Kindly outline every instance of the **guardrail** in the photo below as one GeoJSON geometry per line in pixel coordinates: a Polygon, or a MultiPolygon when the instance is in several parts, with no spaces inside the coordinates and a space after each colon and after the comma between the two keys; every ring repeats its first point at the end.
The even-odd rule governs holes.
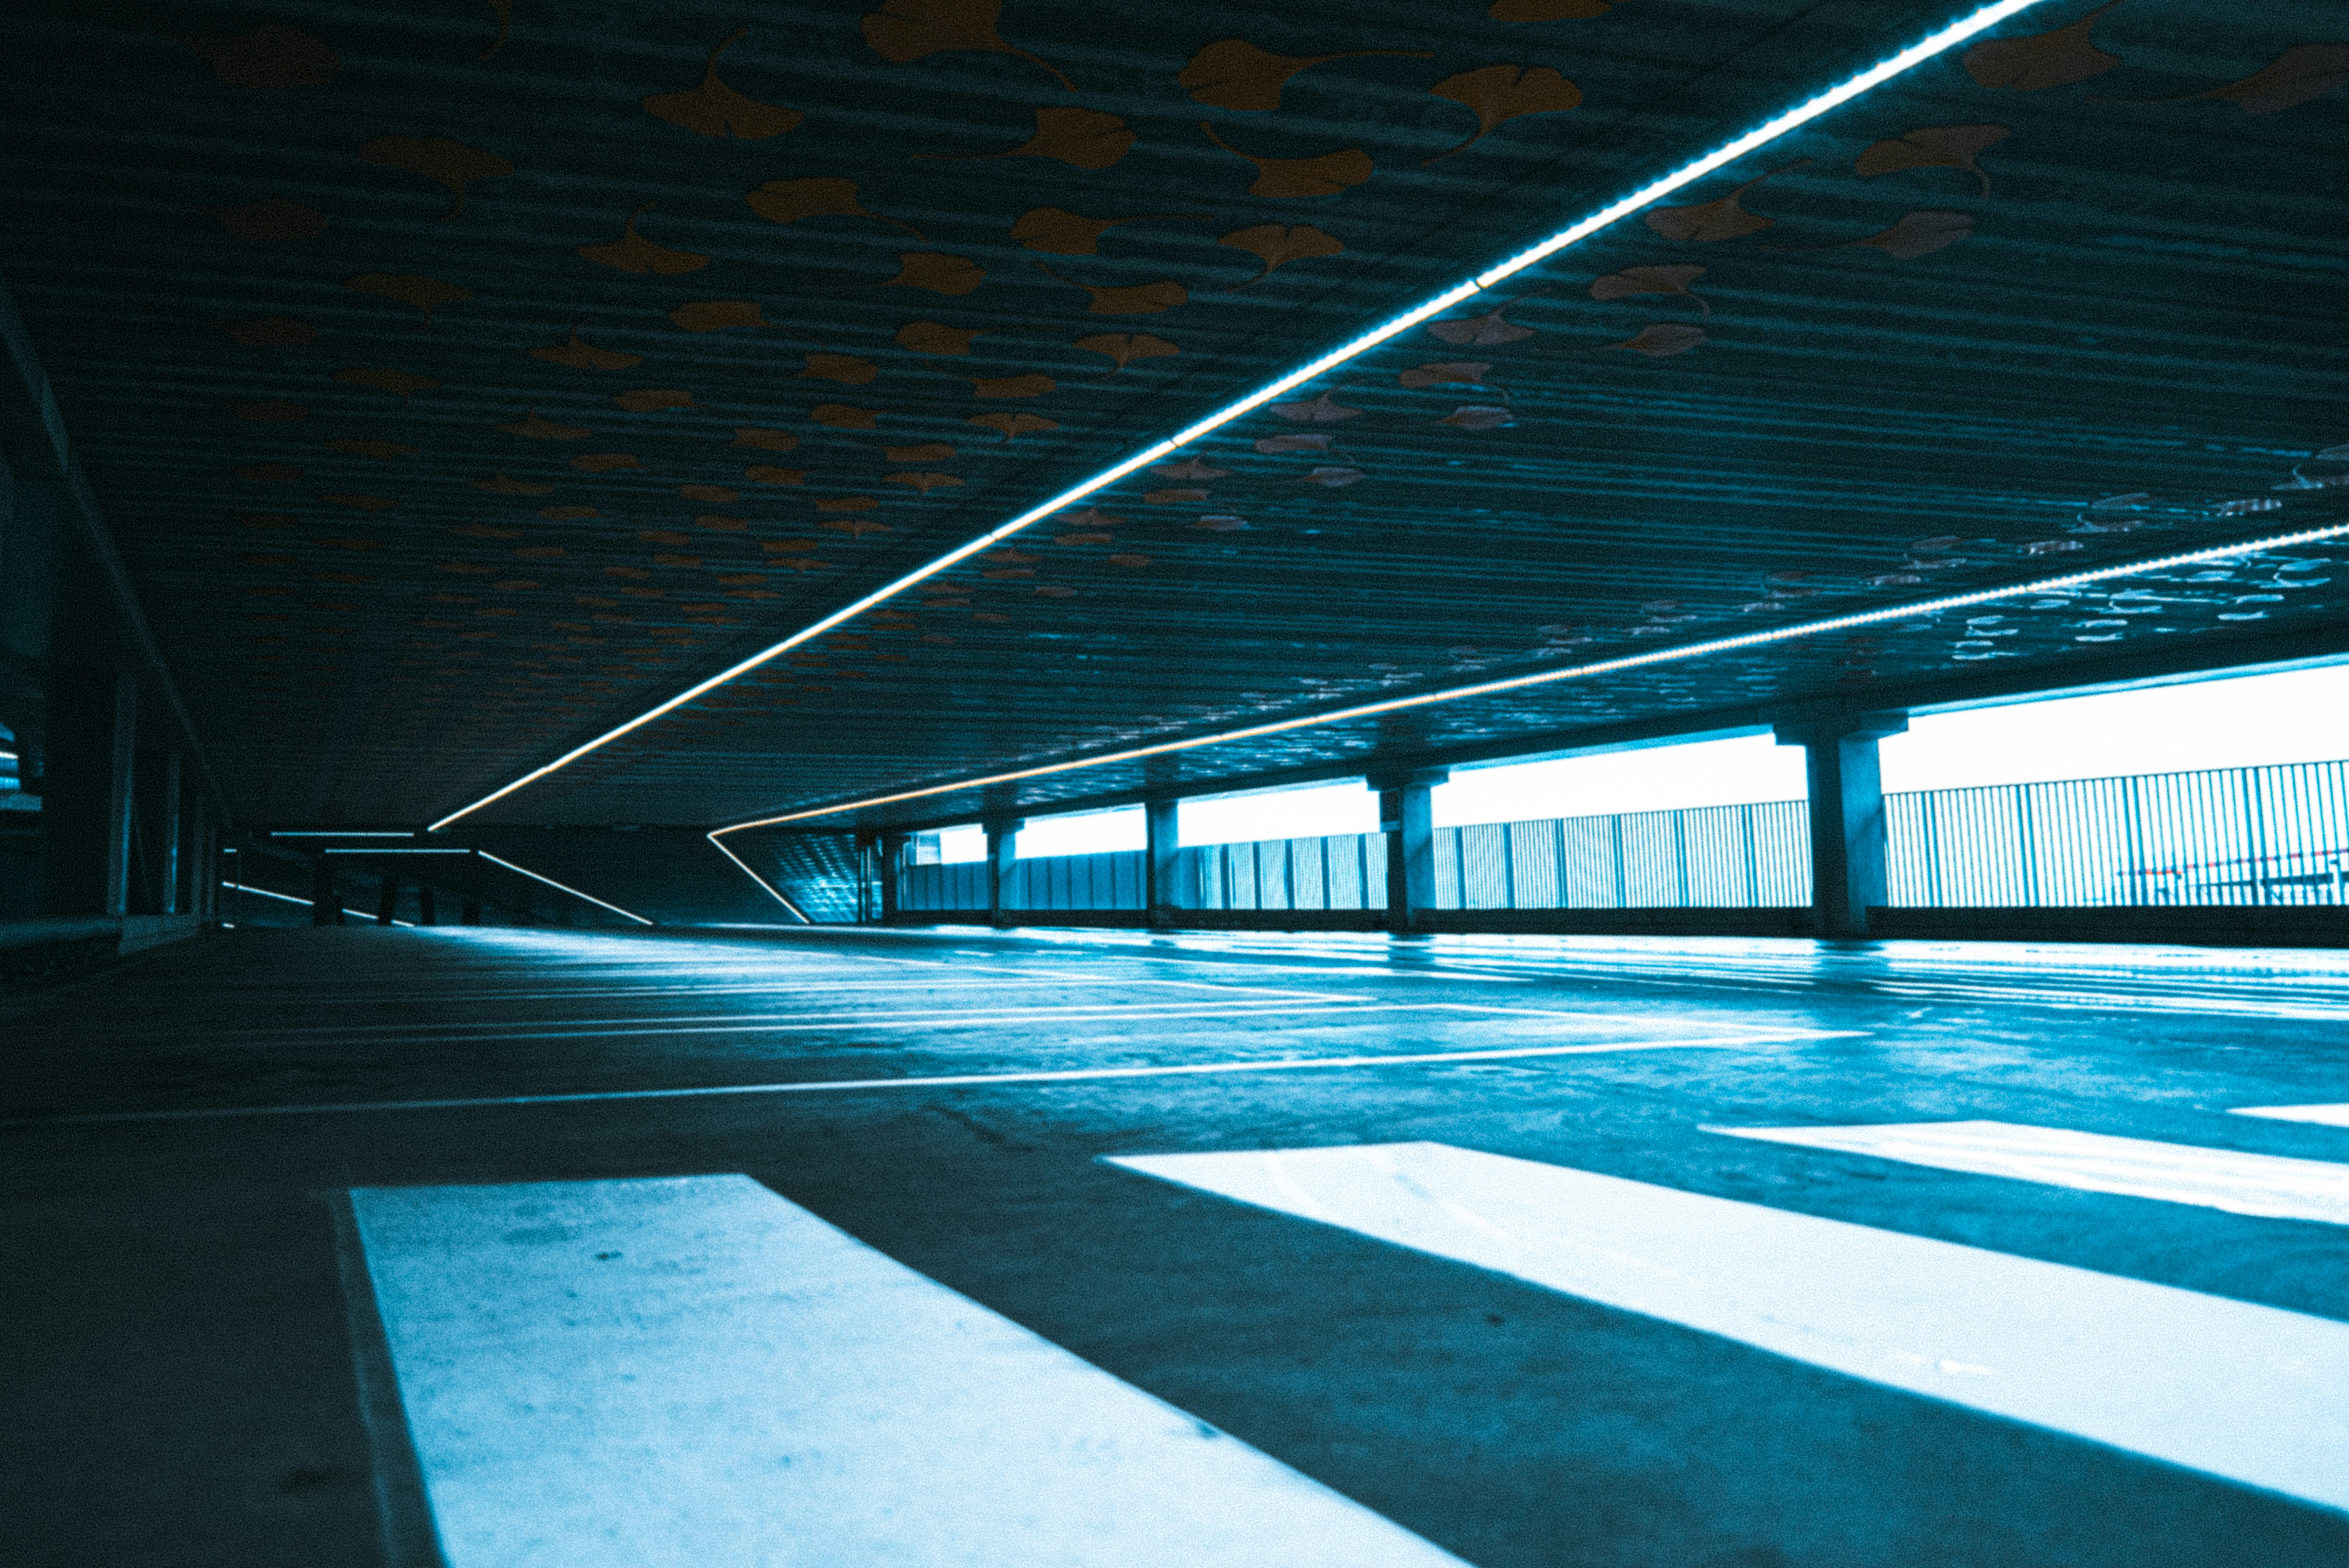
{"type": "MultiPolygon", "coordinates": [[[[2349,760],[1888,794],[1889,903],[1895,908],[2051,908],[2341,904],[2349,891],[2349,760]]],[[[1812,903],[1806,802],[1779,802],[1445,827],[1433,836],[1439,910],[1795,909],[1812,903]]],[[[1185,847],[1175,856],[1174,901],[1180,908],[1211,910],[1359,910],[1385,909],[1386,839],[1374,833],[1185,847]]],[[[1135,852],[1020,860],[1005,889],[1006,909],[1038,911],[1135,910],[1144,907],[1144,856],[1135,852]]],[[[986,909],[985,865],[906,867],[899,904],[906,912],[986,909]]]]}

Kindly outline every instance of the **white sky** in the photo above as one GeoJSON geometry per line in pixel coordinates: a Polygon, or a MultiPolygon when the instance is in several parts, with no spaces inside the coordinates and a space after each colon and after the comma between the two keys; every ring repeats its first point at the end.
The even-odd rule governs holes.
{"type": "MultiPolygon", "coordinates": [[[[1886,739],[1881,749],[1885,789],[1900,791],[2349,758],[2349,663],[2315,669],[1916,717],[1906,734],[1886,739]]],[[[1434,821],[1440,826],[1798,798],[1805,793],[1803,751],[1759,736],[1457,772],[1432,793],[1434,821]]],[[[1375,831],[1376,796],[1359,782],[1184,801],[1179,815],[1181,843],[1194,845],[1375,831]]],[[[1135,808],[1036,820],[1019,833],[1018,853],[1024,857],[1143,848],[1143,813],[1135,808]]],[[[948,862],[984,858],[984,832],[971,827],[947,830],[940,846],[948,862]]]]}

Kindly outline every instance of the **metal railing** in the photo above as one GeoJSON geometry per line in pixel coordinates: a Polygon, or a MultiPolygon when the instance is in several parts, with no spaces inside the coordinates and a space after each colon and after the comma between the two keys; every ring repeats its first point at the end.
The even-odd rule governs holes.
{"type": "MultiPolygon", "coordinates": [[[[1900,908],[1972,908],[2336,904],[2349,893],[2349,761],[1900,793],[1886,795],[1889,903],[1900,908]]],[[[1435,908],[1449,910],[1803,908],[1812,902],[1807,803],[1780,802],[1446,827],[1434,832],[1435,908]]],[[[1173,900],[1178,907],[1218,910],[1384,909],[1387,839],[1372,834],[1186,846],[1174,856],[1173,900]]],[[[1035,910],[1140,909],[1144,903],[1144,855],[1136,852],[1019,861],[1004,892],[1006,909],[1035,910]]],[[[986,909],[985,864],[906,867],[899,903],[906,911],[986,909]]]]}
{"type": "Polygon", "coordinates": [[[1811,901],[1806,802],[1794,800],[1667,811],[1538,820],[1438,829],[1435,835],[1436,908],[1446,909],[1781,908],[1807,906],[1811,901]]]}
{"type": "Polygon", "coordinates": [[[1890,905],[1909,908],[2339,904],[2349,863],[2349,762],[2337,761],[1908,793],[1886,797],[1890,905]]]}

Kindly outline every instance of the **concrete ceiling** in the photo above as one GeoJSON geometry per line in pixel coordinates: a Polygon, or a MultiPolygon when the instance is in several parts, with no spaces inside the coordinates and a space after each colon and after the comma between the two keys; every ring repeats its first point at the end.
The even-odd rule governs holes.
{"type": "MultiPolygon", "coordinates": [[[[1220,5],[888,0],[886,5],[615,7],[445,0],[388,14],[268,7],[18,11],[0,22],[9,284],[230,800],[247,821],[413,824],[454,809],[1920,36],[1956,10],[1774,0],[1220,5]]],[[[722,822],[952,781],[1399,694],[2341,521],[2349,493],[2344,335],[2349,50],[2282,0],[2044,5],[1188,450],[483,812],[479,823],[722,822]]],[[[1194,783],[1835,694],[1856,701],[1985,669],[2056,683],[2100,656],[2349,622],[2349,586],[2313,549],[2168,573],[1184,753],[1194,783]]],[[[1138,783],[1139,766],[1039,780],[1010,798],[1030,807],[1138,783]]]]}

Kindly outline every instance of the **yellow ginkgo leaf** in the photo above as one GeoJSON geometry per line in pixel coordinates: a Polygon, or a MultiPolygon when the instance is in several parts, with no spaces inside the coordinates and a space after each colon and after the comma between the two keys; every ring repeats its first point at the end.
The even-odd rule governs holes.
{"type": "Polygon", "coordinates": [[[1593,299],[1607,301],[1640,296],[1659,295],[1685,296],[1697,302],[1702,314],[1710,316],[1709,304],[1688,286],[1708,269],[1692,264],[1627,268],[1594,280],[1588,292],[1593,299]]]}
{"type": "Polygon", "coordinates": [[[1009,378],[973,378],[974,396],[983,399],[1023,399],[1045,395],[1055,389],[1055,381],[1043,374],[1031,373],[1009,378]]]}
{"type": "Polygon", "coordinates": [[[1042,207],[1025,212],[1013,223],[1009,235],[1028,249],[1047,254],[1073,255],[1097,254],[1097,241],[1108,229],[1134,222],[1179,220],[1209,221],[1205,214],[1149,214],[1129,218],[1091,219],[1058,207],[1042,207]]]}
{"type": "Polygon", "coordinates": [[[1921,211],[1907,213],[1892,226],[1878,234],[1850,243],[1854,246],[1878,249],[1900,259],[1913,259],[1955,244],[1973,234],[1973,219],[1966,213],[1942,211],[1921,211]]]}
{"type": "Polygon", "coordinates": [[[615,452],[584,454],[569,459],[570,466],[582,472],[599,472],[640,469],[644,466],[642,461],[633,454],[615,452]]]}
{"type": "Polygon", "coordinates": [[[841,513],[864,511],[876,508],[880,504],[876,498],[864,495],[848,496],[819,499],[815,504],[818,510],[830,513],[841,513]]]}
{"type": "Polygon", "coordinates": [[[2039,90],[2069,85],[2093,78],[2121,64],[2118,57],[2095,48],[2090,36],[2095,21],[2121,0],[2110,0],[2074,23],[2052,32],[2027,36],[1993,39],[1975,46],[1962,57],[1962,67],[1976,83],[1983,88],[2039,90]]]}
{"type": "Polygon", "coordinates": [[[1770,178],[1809,161],[1804,159],[1740,184],[1725,195],[1707,203],[1655,209],[1644,214],[1642,221],[1654,232],[1668,239],[1710,243],[1727,240],[1756,233],[1772,225],[1775,220],[1746,212],[1740,203],[1744,193],[1770,178]]]}
{"type": "Polygon", "coordinates": [[[1112,374],[1140,359],[1177,355],[1180,351],[1176,345],[1149,334],[1097,334],[1075,340],[1072,346],[1081,350],[1106,355],[1112,362],[1112,374]]]}
{"type": "Polygon", "coordinates": [[[1059,281],[1085,289],[1092,296],[1089,313],[1108,315],[1159,313],[1177,306],[1188,301],[1187,290],[1173,281],[1137,286],[1102,287],[1079,284],[1039,265],[1039,269],[1059,281]]]}
{"type": "Polygon", "coordinates": [[[912,464],[942,462],[955,456],[956,448],[942,442],[929,442],[914,445],[885,448],[885,455],[889,462],[912,464]]]}
{"type": "Polygon", "coordinates": [[[1062,73],[1042,59],[1003,40],[996,29],[1002,10],[1001,0],[886,0],[881,9],[864,16],[861,28],[869,46],[885,59],[902,64],[939,52],[967,51],[999,53],[1024,59],[1050,72],[1069,92],[1077,90],[1062,73]]]}
{"type": "Polygon", "coordinates": [[[1004,152],[978,155],[963,160],[942,154],[942,161],[970,161],[1032,156],[1055,160],[1089,171],[1105,169],[1117,163],[1138,140],[1120,117],[1095,110],[1069,108],[1036,109],[1036,134],[1026,142],[1004,152]]]}
{"type": "Polygon", "coordinates": [[[966,482],[948,473],[930,472],[893,472],[885,476],[886,482],[908,486],[925,495],[933,489],[960,486],[966,482]]]}
{"type": "Polygon", "coordinates": [[[728,487],[703,483],[691,483],[679,486],[679,493],[683,498],[699,502],[720,504],[731,504],[739,499],[740,493],[728,487]]]}
{"type": "MultiPolygon", "coordinates": [[[[601,514],[596,508],[582,505],[558,505],[540,509],[537,514],[543,520],[555,522],[580,521],[599,517],[601,514]]],[[[543,558],[545,551],[526,552],[533,558],[543,558]]],[[[517,550],[516,555],[521,556],[526,553],[517,550]]]]}
{"type": "Polygon", "coordinates": [[[931,321],[917,321],[902,327],[895,336],[895,341],[901,346],[922,354],[959,357],[969,354],[971,341],[980,335],[978,331],[954,328],[931,321]]]}
{"type": "Polygon", "coordinates": [[[800,445],[800,438],[794,433],[781,430],[741,427],[735,429],[733,444],[778,452],[789,452],[800,445]]]}
{"type": "Polygon", "coordinates": [[[621,409],[633,412],[648,412],[695,407],[694,400],[688,391],[676,389],[647,389],[628,391],[616,396],[612,400],[621,409]]]}
{"type": "Polygon", "coordinates": [[[571,427],[546,421],[533,409],[523,421],[497,426],[501,431],[526,439],[557,441],[572,441],[585,439],[595,432],[583,428],[571,427]]]}
{"type": "Polygon", "coordinates": [[[221,223],[224,231],[236,239],[263,243],[315,238],[325,232],[329,223],[324,214],[310,207],[286,200],[272,199],[240,206],[200,209],[221,223]]]}
{"type": "Polygon", "coordinates": [[[752,465],[745,470],[745,476],[757,483],[780,486],[797,486],[804,484],[807,470],[789,470],[771,465],[752,465]]]}
{"type": "Polygon", "coordinates": [[[532,348],[529,353],[532,358],[574,369],[609,371],[629,369],[642,362],[643,356],[600,348],[579,338],[577,328],[574,328],[564,345],[532,348]]]}
{"type": "Polygon", "coordinates": [[[2349,43],[2312,43],[2294,46],[2258,72],[2205,91],[2171,99],[2124,101],[2162,103],[2212,99],[2233,101],[2247,114],[2274,113],[2314,100],[2349,82],[2349,43]]]}
{"type": "Polygon", "coordinates": [[[995,412],[968,417],[965,422],[1002,431],[1004,441],[1008,442],[1023,434],[1060,429],[1056,421],[1037,415],[1023,413],[995,412]]]}
{"type": "Polygon", "coordinates": [[[1194,100],[1215,107],[1247,111],[1278,110],[1283,88],[1288,78],[1314,66],[1334,60],[1373,56],[1430,58],[1426,51],[1379,50],[1350,51],[1314,57],[1294,57],[1272,54],[1236,37],[1206,46],[1190,60],[1176,78],[1194,100]]]}
{"type": "Polygon", "coordinates": [[[468,187],[473,181],[513,173],[513,165],[500,156],[444,138],[378,137],[360,146],[357,155],[364,161],[411,171],[446,186],[458,199],[442,221],[454,217],[463,207],[468,187]]]}
{"type": "Polygon", "coordinates": [[[1660,323],[1648,326],[1630,338],[1606,347],[1638,353],[1650,358],[1671,357],[1690,351],[1707,341],[1706,333],[1700,327],[1683,323],[1660,323]]]}
{"type": "Polygon", "coordinates": [[[1506,320],[1503,306],[1478,317],[1448,319],[1429,324],[1429,333],[1443,341],[1457,346],[1490,346],[1521,340],[1537,335],[1537,329],[1506,320]]]}
{"type": "Polygon", "coordinates": [[[1570,110],[1582,101],[1578,87],[1547,67],[1523,67],[1502,64],[1449,77],[1429,89],[1432,94],[1460,103],[1476,114],[1479,129],[1459,145],[1422,161],[1423,166],[1464,150],[1509,119],[1529,115],[1570,110]]]}
{"type": "Polygon", "coordinates": [[[1299,423],[1324,423],[1342,421],[1358,416],[1366,411],[1360,408],[1338,404],[1329,393],[1323,393],[1311,400],[1270,405],[1271,411],[1279,417],[1299,423]]]}
{"type": "Polygon", "coordinates": [[[554,486],[536,484],[512,479],[502,471],[498,471],[492,479],[469,482],[470,488],[491,493],[529,495],[541,495],[552,493],[554,486]]]}
{"type": "Polygon", "coordinates": [[[441,385],[438,380],[416,373],[392,369],[367,368],[350,368],[333,372],[333,379],[338,381],[389,392],[407,401],[415,392],[436,389],[441,385]]]}
{"type": "Polygon", "coordinates": [[[289,26],[272,23],[236,36],[184,38],[180,41],[207,59],[222,84],[239,88],[273,89],[327,85],[339,64],[336,55],[319,39],[289,26]]]}
{"type": "Polygon", "coordinates": [[[584,258],[626,272],[664,275],[675,275],[697,271],[709,265],[710,256],[664,246],[641,237],[636,229],[637,220],[650,206],[637,209],[626,222],[622,237],[613,242],[579,247],[576,253],[584,258]]]}
{"type": "Polygon", "coordinates": [[[393,299],[420,309],[429,324],[435,307],[473,297],[470,291],[457,286],[419,275],[362,274],[345,280],[344,287],[352,291],[369,293],[393,299]]]}
{"type": "Polygon", "coordinates": [[[985,275],[979,265],[967,258],[933,253],[900,253],[901,272],[882,286],[907,286],[948,296],[960,296],[971,293],[983,284],[985,275]]]}
{"type": "Polygon", "coordinates": [[[879,373],[878,367],[861,357],[829,353],[812,353],[807,356],[805,368],[800,372],[801,379],[821,379],[843,384],[858,385],[872,382],[879,373]]]}
{"type": "Polygon", "coordinates": [[[694,301],[678,306],[667,313],[673,323],[688,331],[700,333],[739,327],[768,327],[772,325],[763,319],[759,303],[751,300],[694,301]]]}
{"type": "Polygon", "coordinates": [[[1416,389],[1444,385],[1484,385],[1485,377],[1492,368],[1489,362],[1459,361],[1425,364],[1399,373],[1398,381],[1403,387],[1416,389]]]}
{"type": "Polygon", "coordinates": [[[1258,174],[1248,189],[1252,195],[1270,199],[1297,198],[1336,194],[1368,180],[1375,170],[1370,156],[1358,148],[1306,159],[1273,159],[1247,154],[1223,140],[1211,124],[1202,121],[1199,127],[1216,146],[1255,163],[1258,174]]]}
{"type": "Polygon", "coordinates": [[[1878,141],[1864,151],[1855,161],[1855,172],[1864,178],[1915,168],[1934,167],[1958,169],[1972,174],[1980,181],[1982,195],[1990,194],[1991,181],[1974,161],[1982,151],[2011,134],[2009,128],[1998,124],[1920,128],[1896,139],[1878,141]]]}
{"type": "Polygon", "coordinates": [[[921,239],[926,238],[910,225],[865,209],[860,204],[855,182],[828,177],[767,182],[748,194],[745,201],[758,214],[781,225],[814,217],[826,216],[857,217],[888,223],[921,239]]]}
{"type": "Polygon", "coordinates": [[[643,108],[654,116],[705,137],[760,140],[783,134],[796,128],[804,118],[799,110],[753,100],[727,85],[718,75],[718,58],[726,49],[747,34],[748,28],[738,28],[710,52],[701,82],[694,88],[678,93],[648,96],[641,100],[643,108]]]}
{"type": "Polygon", "coordinates": [[[1217,244],[1250,253],[1263,261],[1264,270],[1227,293],[1263,278],[1284,263],[1297,259],[1341,254],[1345,247],[1336,237],[1310,225],[1288,226],[1273,223],[1245,228],[1221,236],[1217,244]]]}
{"type": "Polygon", "coordinates": [[[824,528],[859,537],[868,535],[893,531],[890,526],[865,518],[838,521],[828,521],[819,525],[824,528]]]}
{"type": "Polygon", "coordinates": [[[819,404],[809,410],[809,418],[815,422],[835,429],[871,429],[875,427],[881,410],[832,403],[819,404]]]}

